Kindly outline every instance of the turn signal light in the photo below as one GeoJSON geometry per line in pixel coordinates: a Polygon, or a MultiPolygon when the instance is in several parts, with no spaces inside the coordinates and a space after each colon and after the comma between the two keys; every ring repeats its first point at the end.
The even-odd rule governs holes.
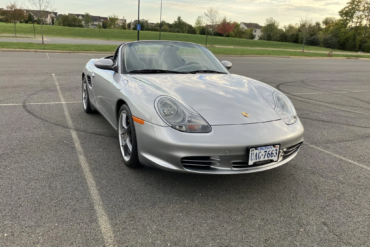
{"type": "Polygon", "coordinates": [[[134,122],[138,123],[142,125],[144,125],[145,121],[141,119],[134,116],[132,116],[134,122]]]}

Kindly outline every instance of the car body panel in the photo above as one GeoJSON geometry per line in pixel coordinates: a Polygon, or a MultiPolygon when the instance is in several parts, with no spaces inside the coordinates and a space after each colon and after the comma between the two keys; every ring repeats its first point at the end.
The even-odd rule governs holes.
{"type": "MultiPolygon", "coordinates": [[[[83,76],[91,78],[91,84],[88,88],[91,103],[108,121],[117,130],[119,106],[124,103],[128,105],[133,116],[145,120],[145,125],[135,124],[140,162],[146,165],[174,171],[199,173],[220,174],[235,174],[255,172],[274,168],[286,163],[297,155],[299,148],[290,157],[282,158],[277,162],[254,168],[237,170],[230,167],[231,162],[240,159],[245,160],[247,147],[253,147],[280,144],[283,149],[303,142],[304,129],[299,119],[293,125],[286,125],[274,109],[275,105],[273,95],[278,90],[261,82],[245,77],[228,73],[224,74],[137,74],[122,73],[121,68],[117,71],[97,69],[94,65],[94,58],[86,64],[83,70],[83,76]],[[201,115],[212,127],[212,131],[208,133],[183,133],[171,128],[159,115],[156,110],[155,101],[159,96],[166,96],[174,98],[201,115]],[[210,170],[188,170],[181,163],[181,159],[188,156],[215,156],[220,157],[220,164],[210,170]],[[242,116],[242,112],[248,113],[249,117],[242,116]]],[[[122,53],[123,44],[119,49],[119,54],[122,53]]],[[[118,63],[122,62],[120,54],[118,63]]]]}
{"type": "Polygon", "coordinates": [[[184,103],[193,109],[203,117],[211,126],[218,125],[243,124],[265,122],[279,120],[279,116],[275,111],[246,78],[240,76],[229,74],[182,74],[178,75],[168,74],[158,74],[154,75],[135,75],[131,77],[139,82],[157,89],[159,95],[165,95],[173,97],[184,103]],[[250,117],[244,117],[241,112],[247,112],[250,117]]]}
{"type": "MultiPolygon", "coordinates": [[[[270,164],[253,169],[237,170],[232,169],[231,163],[236,160],[243,160],[247,159],[247,147],[266,146],[279,143],[281,150],[299,143],[303,143],[303,137],[304,129],[298,118],[297,124],[291,125],[287,125],[281,120],[265,123],[219,126],[214,126],[211,133],[205,134],[190,134],[180,132],[169,127],[165,127],[148,124],[141,125],[136,123],[135,128],[137,132],[138,143],[138,147],[140,151],[139,158],[141,162],[147,165],[168,170],[175,170],[181,172],[188,171],[181,165],[181,158],[190,156],[195,157],[201,156],[220,157],[221,161],[219,165],[214,167],[212,173],[221,174],[229,174],[248,173],[269,167],[271,169],[280,165],[284,164],[283,160],[272,166],[270,164]]],[[[198,172],[207,174],[207,170],[203,171],[199,168],[198,172]]]]}

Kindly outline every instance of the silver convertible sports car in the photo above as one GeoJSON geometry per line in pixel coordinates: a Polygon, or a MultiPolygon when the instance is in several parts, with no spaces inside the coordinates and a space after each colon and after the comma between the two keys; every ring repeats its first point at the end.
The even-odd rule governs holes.
{"type": "Polygon", "coordinates": [[[303,141],[304,129],[290,100],[283,93],[259,81],[229,73],[232,63],[225,61],[220,62],[206,47],[192,43],[165,41],[142,41],[122,44],[117,49],[114,55],[100,59],[92,59],[86,64],[82,74],[82,88],[83,106],[86,114],[98,110],[117,131],[123,163],[129,167],[150,166],[173,171],[210,174],[237,174],[257,172],[275,168],[288,162],[296,156],[303,141]]]}

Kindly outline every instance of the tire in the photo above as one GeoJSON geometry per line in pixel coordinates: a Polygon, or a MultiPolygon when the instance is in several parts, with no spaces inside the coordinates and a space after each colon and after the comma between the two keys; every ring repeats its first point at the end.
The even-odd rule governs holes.
{"type": "Polygon", "coordinates": [[[118,127],[117,129],[121,154],[124,163],[127,167],[134,168],[138,168],[143,166],[139,163],[138,155],[137,142],[135,128],[134,123],[131,112],[128,106],[125,104],[119,109],[118,122],[118,127]]]}
{"type": "Polygon", "coordinates": [[[86,113],[93,113],[94,111],[92,106],[90,102],[88,90],[88,87],[85,76],[82,81],[82,98],[83,108],[86,113]]]}

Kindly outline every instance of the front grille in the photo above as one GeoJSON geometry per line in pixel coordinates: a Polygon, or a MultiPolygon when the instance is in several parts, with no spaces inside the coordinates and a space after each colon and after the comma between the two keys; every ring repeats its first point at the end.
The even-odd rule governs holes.
{"type": "MultiPolygon", "coordinates": [[[[257,167],[266,165],[275,162],[272,160],[267,160],[265,161],[256,162],[252,165],[248,165],[248,161],[232,161],[232,168],[235,169],[243,169],[257,167]]],[[[301,143],[295,145],[284,149],[280,151],[281,157],[284,159],[288,158],[291,155],[297,152],[301,145],[302,145],[302,141],[301,143]]],[[[281,160],[281,159],[282,158],[278,159],[281,160]]]]}
{"type": "Polygon", "coordinates": [[[219,165],[220,158],[219,157],[203,156],[199,156],[197,157],[185,157],[181,159],[181,164],[182,164],[184,168],[191,169],[210,169],[211,167],[219,165]]]}
{"type": "Polygon", "coordinates": [[[273,160],[267,160],[265,161],[256,162],[252,165],[250,165],[249,166],[248,161],[233,161],[232,164],[232,168],[237,169],[241,169],[255,167],[261,166],[274,162],[273,160]]]}
{"type": "Polygon", "coordinates": [[[299,149],[302,144],[302,142],[300,143],[295,145],[287,148],[283,150],[283,157],[286,158],[294,153],[299,149]]]}

